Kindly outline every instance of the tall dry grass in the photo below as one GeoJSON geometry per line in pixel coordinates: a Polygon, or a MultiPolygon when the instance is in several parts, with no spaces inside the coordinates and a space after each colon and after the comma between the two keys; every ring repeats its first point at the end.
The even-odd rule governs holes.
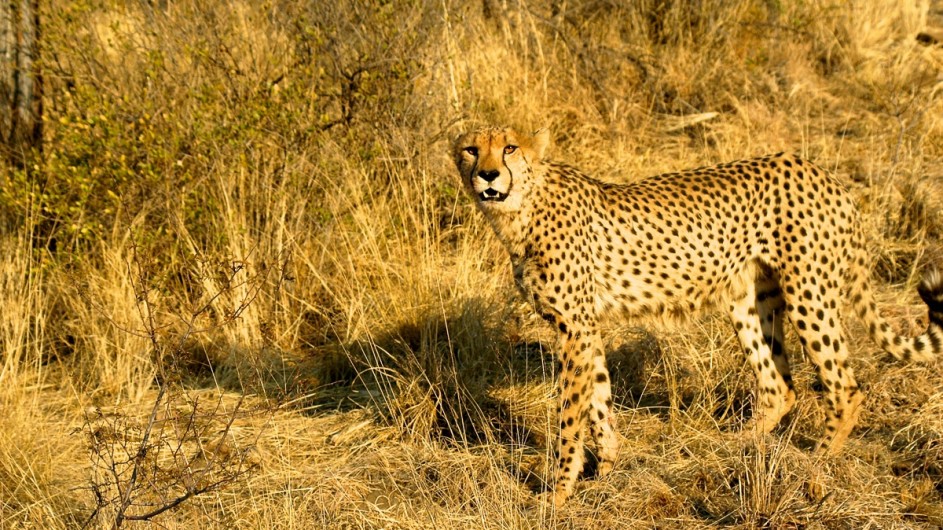
{"type": "Polygon", "coordinates": [[[536,2],[255,3],[216,0],[157,3],[54,2],[44,7],[47,128],[44,150],[26,170],[3,169],[0,198],[0,526],[58,528],[112,526],[318,528],[322,527],[463,528],[837,527],[930,528],[943,524],[939,369],[889,363],[849,318],[855,369],[868,390],[867,410],[846,452],[831,459],[810,453],[822,424],[815,377],[790,336],[801,402],[774,436],[755,438],[737,432],[750,411],[753,382],[723,317],[704,317],[685,329],[644,331],[633,323],[612,322],[605,333],[624,449],[611,477],[582,483],[572,502],[556,514],[537,500],[552,439],[553,336],[515,294],[503,251],[462,193],[448,158],[449,140],[462,130],[489,121],[554,131],[553,153],[611,182],[779,150],[798,151],[837,173],[859,201],[870,238],[882,310],[904,331],[919,329],[922,308],[912,291],[922,265],[940,260],[943,135],[940,70],[943,50],[916,43],[916,32],[943,24],[940,8],[927,2],[536,2]],[[133,519],[165,507],[148,522],[133,519]]]}

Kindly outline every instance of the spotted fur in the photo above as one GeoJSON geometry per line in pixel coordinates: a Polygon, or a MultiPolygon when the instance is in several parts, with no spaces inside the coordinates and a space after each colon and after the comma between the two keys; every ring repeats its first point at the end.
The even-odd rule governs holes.
{"type": "Polygon", "coordinates": [[[619,443],[614,430],[609,378],[598,327],[599,319],[614,311],[631,317],[687,315],[710,306],[726,308],[757,382],[754,424],[759,431],[770,432],[793,406],[796,398],[783,338],[783,316],[787,314],[797,331],[801,345],[818,370],[826,391],[827,419],[821,449],[832,453],[840,449],[856,421],[863,398],[847,360],[848,350],[840,319],[841,294],[846,293],[876,342],[899,359],[927,361],[943,351],[943,276],[928,272],[918,291],[930,310],[928,331],[914,338],[896,336],[878,313],[869,284],[868,256],[858,214],[850,196],[836,179],[809,161],[785,153],[652,177],[625,185],[600,182],[567,165],[542,160],[549,138],[545,130],[529,136],[507,128],[483,128],[458,138],[453,155],[465,186],[510,254],[515,281],[540,314],[556,328],[559,338],[559,435],[554,500],[561,504],[571,493],[583,464],[584,429],[587,425],[598,454],[600,475],[612,469],[619,443]]]}

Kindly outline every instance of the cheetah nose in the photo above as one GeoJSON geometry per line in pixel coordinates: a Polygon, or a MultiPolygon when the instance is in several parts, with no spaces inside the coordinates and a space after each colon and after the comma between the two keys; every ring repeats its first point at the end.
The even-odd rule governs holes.
{"type": "Polygon", "coordinates": [[[497,179],[500,174],[500,170],[480,170],[478,173],[478,177],[488,183],[492,182],[497,179]]]}

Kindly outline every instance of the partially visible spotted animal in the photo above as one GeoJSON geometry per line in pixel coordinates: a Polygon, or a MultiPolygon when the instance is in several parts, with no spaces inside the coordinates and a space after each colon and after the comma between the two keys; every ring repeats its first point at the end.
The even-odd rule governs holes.
{"type": "Polygon", "coordinates": [[[583,465],[584,428],[587,424],[598,454],[600,475],[611,470],[619,448],[611,408],[610,382],[597,323],[606,313],[621,312],[628,316],[670,316],[688,314],[715,304],[727,310],[758,383],[753,422],[757,430],[769,432],[793,406],[796,398],[783,339],[783,315],[788,315],[826,390],[827,419],[820,449],[833,453],[840,449],[856,422],[863,398],[847,360],[848,350],[840,318],[842,294],[846,294],[876,342],[898,359],[928,361],[943,351],[943,275],[928,272],[917,290],[929,309],[928,331],[915,338],[896,336],[877,312],[869,282],[868,256],[858,214],[850,196],[836,179],[809,161],[785,153],[652,177],[625,185],[600,182],[567,165],[542,160],[549,138],[545,130],[529,136],[507,128],[489,127],[465,134],[455,142],[454,156],[462,181],[510,254],[514,277],[521,291],[559,332],[559,395],[560,432],[553,500],[561,504],[572,492],[583,465]]]}

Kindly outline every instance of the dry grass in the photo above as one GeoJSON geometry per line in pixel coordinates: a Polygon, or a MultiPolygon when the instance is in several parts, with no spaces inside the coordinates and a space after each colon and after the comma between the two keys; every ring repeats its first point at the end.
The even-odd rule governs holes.
{"type": "Polygon", "coordinates": [[[611,181],[781,150],[798,151],[837,173],[859,201],[871,240],[882,311],[903,330],[915,332],[924,317],[913,288],[924,263],[941,263],[943,234],[943,48],[918,44],[916,34],[943,26],[940,2],[636,2],[630,7],[610,2],[314,2],[307,6],[214,0],[157,3],[53,2],[44,11],[47,121],[45,150],[28,169],[0,172],[0,528],[113,527],[119,512],[132,518],[184,496],[185,500],[145,522],[124,519],[121,525],[173,528],[444,528],[937,528],[943,525],[943,378],[938,367],[891,363],[849,318],[855,371],[868,392],[867,408],[844,454],[826,458],[810,453],[824,421],[813,370],[795,354],[799,407],[779,430],[761,438],[738,430],[749,414],[753,381],[724,318],[710,315],[684,329],[650,330],[615,321],[605,330],[624,451],[612,476],[583,482],[570,503],[557,513],[537,500],[552,438],[552,335],[514,293],[504,252],[461,192],[447,155],[449,139],[483,121],[552,129],[553,153],[611,181]]]}

